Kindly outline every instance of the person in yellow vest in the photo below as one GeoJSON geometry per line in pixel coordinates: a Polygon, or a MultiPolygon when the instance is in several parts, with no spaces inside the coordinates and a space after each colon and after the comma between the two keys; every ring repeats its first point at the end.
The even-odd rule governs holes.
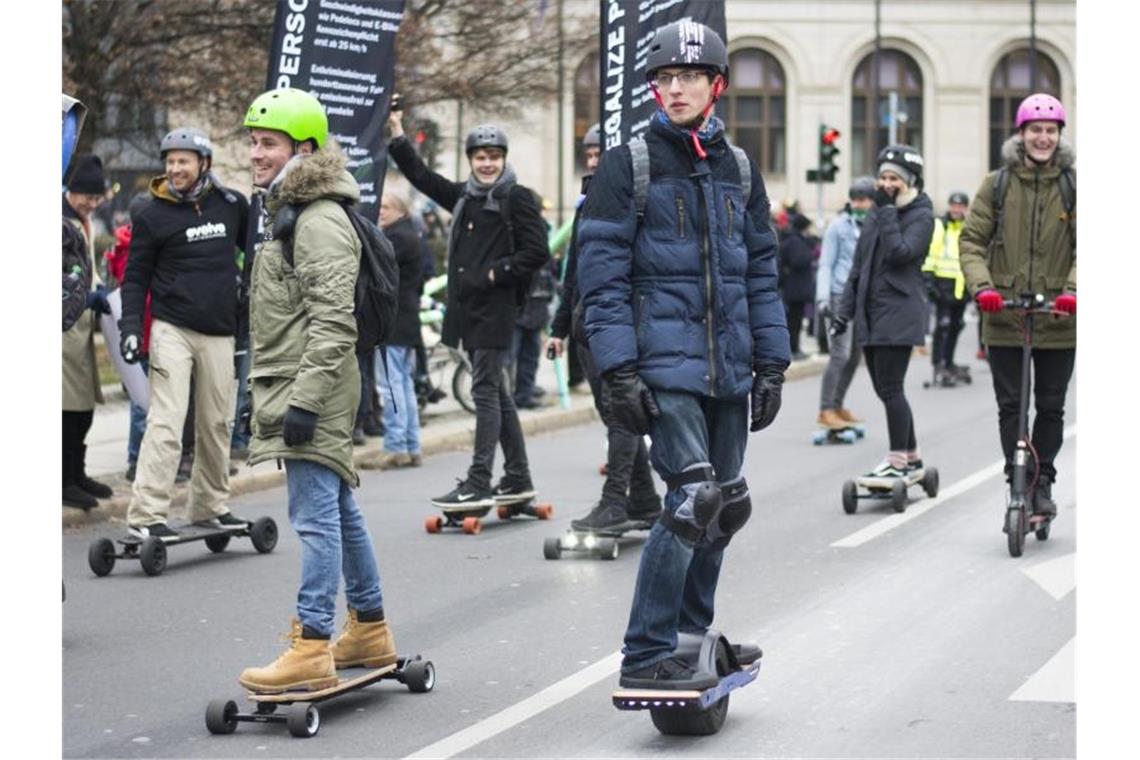
{"type": "Polygon", "coordinates": [[[959,261],[959,239],[968,209],[969,197],[965,192],[957,191],[949,195],[947,215],[936,219],[929,252],[923,267],[923,276],[926,281],[928,294],[935,305],[936,317],[932,355],[936,384],[949,388],[962,381],[969,381],[968,367],[953,364],[953,359],[958,337],[963,327],[964,312],[968,302],[964,278],[959,261]]]}

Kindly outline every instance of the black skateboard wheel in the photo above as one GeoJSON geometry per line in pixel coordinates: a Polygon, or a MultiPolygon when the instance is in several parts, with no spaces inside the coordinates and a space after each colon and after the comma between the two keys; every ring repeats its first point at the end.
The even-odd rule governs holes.
{"type": "Polygon", "coordinates": [[[233,733],[237,726],[237,721],[235,717],[238,711],[236,703],[231,700],[214,699],[208,704],[205,717],[206,727],[213,734],[226,734],[233,733]]]}
{"type": "Polygon", "coordinates": [[[231,537],[226,534],[217,534],[206,537],[204,541],[209,550],[214,553],[220,553],[224,551],[228,545],[231,537]]]}
{"type": "Polygon", "coordinates": [[[936,468],[931,467],[926,469],[921,483],[924,490],[928,497],[935,498],[939,491],[939,474],[936,468]]]}
{"type": "Polygon", "coordinates": [[[269,517],[261,517],[253,523],[249,530],[251,542],[258,553],[269,553],[275,548],[278,538],[278,531],[275,521],[269,517]]]}
{"type": "Polygon", "coordinates": [[[286,725],[291,735],[300,738],[310,738],[318,733],[320,725],[320,718],[318,709],[314,704],[303,702],[299,702],[289,705],[286,716],[286,725]]]}
{"type": "Polygon", "coordinates": [[[156,576],[161,574],[165,568],[167,559],[166,547],[161,539],[149,535],[142,543],[139,556],[142,569],[149,576],[156,576]]]}
{"type": "Polygon", "coordinates": [[[434,686],[435,676],[434,665],[428,660],[414,660],[407,663],[403,669],[403,679],[410,692],[417,693],[425,693],[431,691],[434,686]]]}
{"type": "Polygon", "coordinates": [[[543,543],[543,555],[546,560],[560,560],[562,551],[560,538],[554,537],[552,538],[546,538],[543,543]]]}
{"type": "Polygon", "coordinates": [[[100,538],[90,544],[88,558],[90,567],[95,576],[102,577],[108,575],[113,569],[116,558],[114,543],[110,539],[100,538]]]}
{"type": "Polygon", "coordinates": [[[894,511],[900,513],[905,511],[907,504],[907,487],[905,482],[901,479],[891,483],[890,494],[891,501],[894,511]]]}
{"type": "Polygon", "coordinates": [[[844,482],[842,489],[842,504],[844,512],[849,515],[856,513],[857,509],[858,492],[856,482],[849,480],[844,482]]]}

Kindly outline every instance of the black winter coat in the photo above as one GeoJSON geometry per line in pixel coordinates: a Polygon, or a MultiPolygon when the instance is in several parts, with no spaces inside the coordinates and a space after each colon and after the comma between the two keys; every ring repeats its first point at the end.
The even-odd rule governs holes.
{"type": "Polygon", "coordinates": [[[929,197],[921,191],[915,199],[901,209],[893,205],[877,207],[869,213],[863,224],[851,270],[840,304],[839,315],[854,322],[854,328],[863,345],[920,345],[924,343],[927,318],[926,297],[921,268],[928,253],[934,225],[933,207],[929,197]]]}
{"type": "Polygon", "coordinates": [[[781,275],[780,286],[784,303],[809,302],[815,298],[815,277],[813,272],[814,254],[814,245],[800,233],[792,231],[780,240],[781,275]]]}
{"type": "Polygon", "coordinates": [[[399,270],[398,309],[394,331],[386,345],[401,346],[415,346],[420,341],[419,297],[423,283],[423,269],[420,238],[410,218],[405,216],[383,231],[393,246],[399,270]]]}
{"type": "MultiPolygon", "coordinates": [[[[507,348],[510,344],[518,309],[523,304],[534,273],[550,259],[545,226],[533,192],[519,183],[499,188],[496,194],[501,211],[505,203],[500,194],[507,195],[514,237],[513,247],[509,230],[500,213],[484,210],[485,199],[469,198],[463,205],[462,218],[452,218],[454,233],[448,252],[448,298],[441,339],[447,346],[458,347],[461,341],[465,350],[507,348]],[[488,277],[493,268],[494,284],[488,277]]],[[[389,142],[389,152],[400,170],[413,186],[450,212],[464,195],[466,182],[454,182],[427,168],[405,136],[389,142]]]]}
{"type": "Polygon", "coordinates": [[[152,197],[132,221],[130,252],[122,286],[123,323],[141,329],[146,292],[152,292],[152,318],[208,335],[233,336],[237,328],[239,272],[236,259],[238,249],[245,244],[249,212],[248,201],[240,194],[228,189],[213,187],[196,202],[182,202],[169,195],[164,180],[152,184],[152,197]]]}

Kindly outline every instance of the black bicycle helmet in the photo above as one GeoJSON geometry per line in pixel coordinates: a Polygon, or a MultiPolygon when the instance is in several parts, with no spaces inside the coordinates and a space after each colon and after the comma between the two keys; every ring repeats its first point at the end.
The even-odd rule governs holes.
{"type": "Polygon", "coordinates": [[[648,82],[653,79],[658,69],[669,66],[693,67],[706,68],[722,75],[727,85],[729,78],[728,54],[724,42],[714,30],[703,24],[686,18],[657,28],[650,44],[646,61],[646,77],[648,82]]]}
{"type": "Polygon", "coordinates": [[[466,140],[466,153],[469,158],[475,149],[493,147],[502,149],[505,155],[508,151],[508,142],[506,134],[500,127],[492,124],[482,124],[474,127],[468,134],[466,140]]]}

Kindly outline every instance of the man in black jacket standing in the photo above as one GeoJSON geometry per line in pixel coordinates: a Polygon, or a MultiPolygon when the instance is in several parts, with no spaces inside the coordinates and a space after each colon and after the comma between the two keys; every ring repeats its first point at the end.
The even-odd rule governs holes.
{"type": "Polygon", "coordinates": [[[128,363],[139,360],[144,302],[149,290],[153,319],[149,344],[150,407],[128,514],[128,529],[133,535],[170,540],[178,536],[166,523],[181,450],[181,434],[194,376],[196,456],[191,476],[189,507],[190,520],[218,527],[241,528],[246,523],[230,513],[224,502],[229,494],[228,465],[234,397],[234,340],[238,307],[238,249],[245,239],[249,203],[239,194],[221,186],[210,172],[212,148],[208,137],[197,129],[183,127],[164,136],[160,149],[167,173],[151,181],[151,198],[133,221],[131,250],[122,288],[121,351],[128,363]]]}
{"type": "Polygon", "coordinates": [[[427,167],[413,149],[402,129],[402,110],[391,111],[388,121],[391,137],[388,150],[401,171],[413,186],[453,214],[448,251],[448,299],[441,340],[454,348],[461,344],[470,356],[473,370],[472,393],[476,407],[476,428],[473,459],[466,478],[446,495],[431,499],[435,506],[491,506],[497,501],[515,501],[535,495],[522,430],[512,395],[503,382],[504,353],[508,350],[518,308],[523,302],[533,273],[550,260],[545,227],[533,191],[517,183],[513,168],[506,161],[508,145],[505,133],[494,125],[478,125],[468,134],[465,146],[472,172],[466,182],[452,182],[427,167]],[[491,485],[496,444],[503,445],[505,475],[496,487],[491,485]]]}

